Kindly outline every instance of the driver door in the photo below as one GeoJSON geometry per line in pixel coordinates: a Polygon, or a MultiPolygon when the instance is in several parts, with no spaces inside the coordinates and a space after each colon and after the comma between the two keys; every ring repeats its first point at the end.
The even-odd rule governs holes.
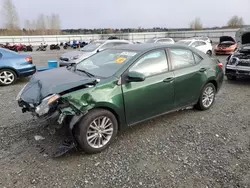
{"type": "MultiPolygon", "coordinates": [[[[132,82],[126,81],[122,86],[124,101],[126,118],[128,125],[131,125],[150,118],[161,114],[172,109],[174,104],[174,76],[173,72],[169,72],[169,68],[165,50],[157,50],[151,51],[144,55],[132,65],[128,72],[134,72],[143,74],[145,77],[145,81],[136,82],[132,82]]],[[[126,72],[123,76],[124,80],[126,80],[126,72]]]]}

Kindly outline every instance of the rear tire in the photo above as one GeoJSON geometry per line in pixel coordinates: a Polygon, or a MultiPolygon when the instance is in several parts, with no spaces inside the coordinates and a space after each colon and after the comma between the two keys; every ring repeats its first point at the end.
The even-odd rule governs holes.
{"type": "Polygon", "coordinates": [[[2,86],[6,86],[14,84],[16,82],[17,76],[15,72],[9,69],[4,69],[0,70],[0,85],[2,86]]]}
{"type": "Polygon", "coordinates": [[[106,149],[112,142],[116,136],[117,135],[118,127],[118,123],[116,118],[113,113],[107,110],[103,109],[93,109],[86,114],[75,128],[74,133],[77,141],[79,145],[86,153],[91,154],[98,153],[106,149]]]}
{"type": "Polygon", "coordinates": [[[215,99],[216,89],[214,85],[215,84],[209,83],[207,83],[203,88],[198,101],[196,105],[194,107],[199,110],[204,111],[209,109],[213,104],[215,99]]]}

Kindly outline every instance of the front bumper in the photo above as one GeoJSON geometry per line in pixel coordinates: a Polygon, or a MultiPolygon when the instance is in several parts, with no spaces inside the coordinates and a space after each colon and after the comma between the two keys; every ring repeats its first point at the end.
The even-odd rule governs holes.
{"type": "Polygon", "coordinates": [[[226,66],[225,73],[226,75],[239,76],[250,77],[250,67],[243,66],[227,65],[226,66]]]}

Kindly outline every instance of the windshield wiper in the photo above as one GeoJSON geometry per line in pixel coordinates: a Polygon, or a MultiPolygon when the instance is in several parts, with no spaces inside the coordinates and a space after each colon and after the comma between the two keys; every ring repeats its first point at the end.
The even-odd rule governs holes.
{"type": "Polygon", "coordinates": [[[76,69],[76,71],[79,71],[85,73],[87,76],[92,77],[96,77],[94,75],[90,73],[85,70],[80,69],[76,69]]]}

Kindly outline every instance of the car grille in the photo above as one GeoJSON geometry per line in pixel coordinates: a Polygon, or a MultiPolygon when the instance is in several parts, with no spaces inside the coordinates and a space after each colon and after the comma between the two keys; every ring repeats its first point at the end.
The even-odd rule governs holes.
{"type": "Polygon", "coordinates": [[[244,62],[240,61],[237,65],[239,66],[243,66],[250,67],[250,61],[248,62],[244,62]]]}
{"type": "Polygon", "coordinates": [[[60,60],[63,61],[69,61],[69,58],[66,58],[60,57],[60,60]]]}

